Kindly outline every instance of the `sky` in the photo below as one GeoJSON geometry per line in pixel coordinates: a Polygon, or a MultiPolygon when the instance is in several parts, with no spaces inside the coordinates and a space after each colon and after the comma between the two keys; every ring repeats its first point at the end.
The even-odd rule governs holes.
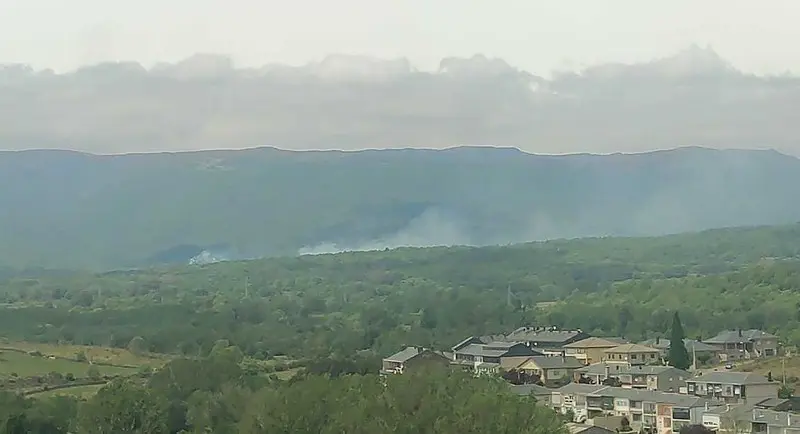
{"type": "Polygon", "coordinates": [[[800,53],[791,41],[800,40],[800,26],[795,26],[800,13],[800,0],[663,0],[659,1],[625,0],[504,0],[500,2],[451,0],[291,0],[140,0],[129,2],[101,0],[0,0],[0,63],[28,63],[38,69],[51,68],[63,73],[83,65],[107,61],[133,60],[148,65],[163,61],[173,62],[199,52],[231,55],[238,66],[256,66],[277,62],[297,65],[319,60],[329,54],[362,54],[385,58],[407,57],[421,70],[435,69],[441,57],[480,54],[501,58],[518,67],[545,76],[554,70],[574,69],[602,62],[639,62],[671,54],[691,44],[710,45],[740,70],[760,74],[777,74],[789,71],[800,72],[800,53]]]}

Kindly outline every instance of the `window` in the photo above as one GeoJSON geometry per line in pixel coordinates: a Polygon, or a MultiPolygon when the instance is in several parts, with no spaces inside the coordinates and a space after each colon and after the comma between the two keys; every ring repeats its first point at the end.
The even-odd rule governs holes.
{"type": "Polygon", "coordinates": [[[632,414],[632,421],[635,422],[641,422],[642,420],[642,415],[640,414],[632,414]]]}
{"type": "Polygon", "coordinates": [[[630,355],[631,360],[637,360],[637,355],[635,354],[631,354],[631,357],[630,355]]]}
{"type": "Polygon", "coordinates": [[[655,359],[656,355],[651,353],[650,356],[651,359],[655,359]]]}

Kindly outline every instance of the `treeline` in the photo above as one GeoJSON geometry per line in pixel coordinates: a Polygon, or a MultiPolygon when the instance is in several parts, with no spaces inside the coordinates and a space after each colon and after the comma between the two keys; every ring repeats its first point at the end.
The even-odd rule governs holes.
{"type": "Polygon", "coordinates": [[[665,337],[674,311],[679,311],[689,338],[708,338],[722,329],[758,329],[775,332],[788,344],[800,346],[800,260],[768,260],[729,273],[703,276],[694,275],[679,278],[641,279],[616,282],[607,289],[596,293],[575,295],[548,309],[546,316],[548,323],[561,326],[579,327],[590,332],[622,335],[635,339],[646,339],[657,336],[665,337]]]}
{"type": "Polygon", "coordinates": [[[226,348],[205,359],[172,361],[150,378],[134,378],[115,380],[84,403],[65,397],[41,399],[26,399],[16,395],[0,394],[0,433],[58,434],[72,432],[87,434],[155,434],[178,433],[254,434],[293,433],[325,434],[482,433],[512,433],[553,434],[565,433],[561,418],[552,410],[535,404],[534,398],[514,395],[502,380],[475,377],[446,367],[430,367],[417,372],[386,378],[354,371],[320,372],[304,371],[290,381],[282,381],[243,369],[236,361],[236,349],[226,348]]]}
{"type": "Polygon", "coordinates": [[[135,339],[144,350],[198,356],[208,355],[216,341],[226,339],[257,359],[281,356],[302,359],[349,355],[366,349],[383,356],[409,344],[447,348],[467,336],[507,332],[523,325],[549,324],[635,338],[665,334],[672,310],[679,309],[689,334],[707,336],[727,327],[762,328],[779,333],[785,340],[800,341],[800,336],[792,336],[798,328],[797,262],[790,259],[800,256],[800,225],[778,227],[721,230],[654,238],[617,238],[546,242],[504,247],[410,249],[250,261],[97,274],[79,273],[54,277],[14,277],[0,286],[0,329],[6,338],[123,347],[135,339]],[[540,302],[563,301],[555,306],[540,302]]]}

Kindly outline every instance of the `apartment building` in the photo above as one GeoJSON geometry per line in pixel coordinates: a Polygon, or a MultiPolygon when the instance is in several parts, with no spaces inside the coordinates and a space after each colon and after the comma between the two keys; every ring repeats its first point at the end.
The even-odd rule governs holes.
{"type": "Polygon", "coordinates": [[[777,398],[779,383],[770,380],[760,374],[745,372],[732,372],[714,371],[687,380],[687,394],[720,400],[730,404],[736,404],[755,403],[770,398],[777,398]]]}
{"type": "Polygon", "coordinates": [[[686,425],[702,423],[704,411],[707,409],[708,399],[682,394],[615,387],[591,385],[573,383],[553,391],[550,404],[555,410],[565,413],[572,411],[578,423],[604,416],[626,416],[634,430],[644,430],[655,433],[669,433],[676,432],[686,425]]]}

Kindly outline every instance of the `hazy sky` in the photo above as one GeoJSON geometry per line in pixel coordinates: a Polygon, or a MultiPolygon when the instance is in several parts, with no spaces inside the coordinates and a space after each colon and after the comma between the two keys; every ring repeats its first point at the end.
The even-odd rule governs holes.
{"type": "Polygon", "coordinates": [[[240,67],[276,62],[299,64],[317,60],[330,53],[365,54],[381,57],[407,57],[421,69],[434,69],[443,56],[469,56],[477,52],[503,58],[511,64],[542,75],[559,68],[570,68],[606,61],[636,62],[671,54],[692,43],[711,44],[718,53],[745,71],[760,73],[800,72],[800,53],[792,44],[800,38],[800,1],[796,0],[504,0],[500,1],[428,0],[140,0],[128,2],[103,0],[0,0],[0,62],[18,62],[65,71],[82,64],[113,60],[136,60],[148,65],[158,61],[174,61],[197,52],[231,54],[240,67]]]}

